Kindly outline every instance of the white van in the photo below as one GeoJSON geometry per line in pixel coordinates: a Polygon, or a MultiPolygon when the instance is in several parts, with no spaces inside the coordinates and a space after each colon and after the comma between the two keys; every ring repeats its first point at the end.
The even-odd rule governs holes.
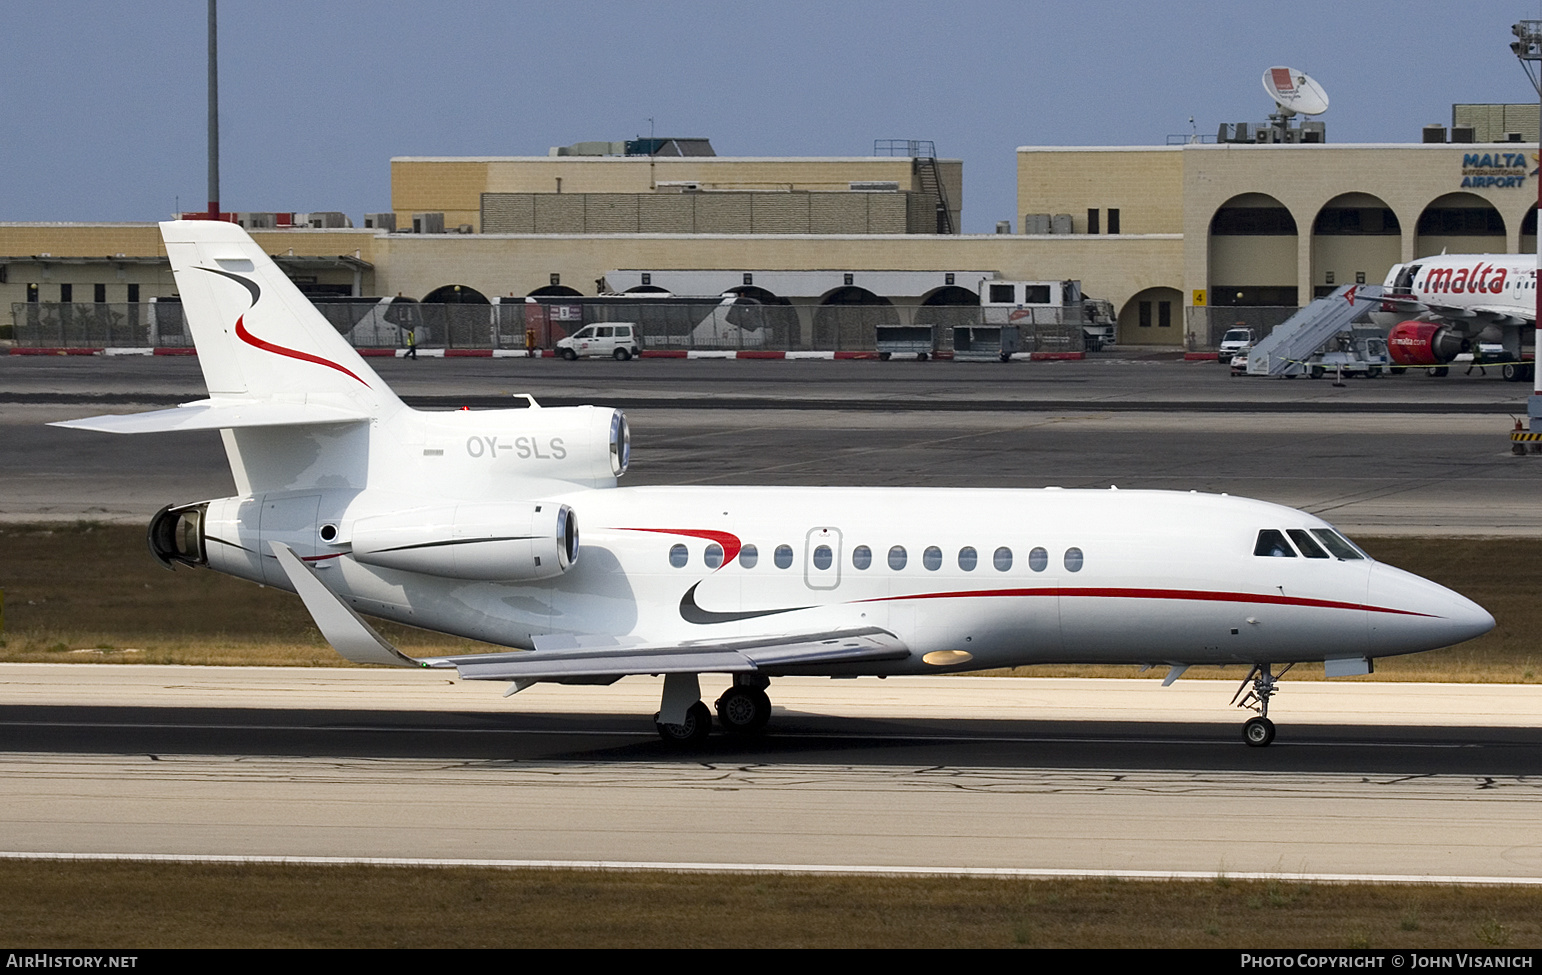
{"type": "Polygon", "coordinates": [[[575,360],[581,356],[589,357],[593,356],[612,357],[623,362],[641,353],[641,337],[635,323],[606,323],[587,325],[572,335],[557,341],[556,346],[557,353],[569,361],[575,360]]]}

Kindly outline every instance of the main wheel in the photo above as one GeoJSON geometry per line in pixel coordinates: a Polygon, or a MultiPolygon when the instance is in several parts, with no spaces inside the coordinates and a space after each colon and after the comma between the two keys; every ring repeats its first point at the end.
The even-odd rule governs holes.
{"type": "Polygon", "coordinates": [[[656,713],[655,718],[656,728],[661,739],[668,744],[680,745],[701,743],[707,738],[711,730],[711,713],[705,704],[699,701],[688,709],[684,724],[667,724],[659,721],[656,713]]]}
{"type": "Polygon", "coordinates": [[[563,358],[568,361],[574,361],[577,359],[577,355],[576,351],[570,348],[567,348],[562,351],[563,358]]]}
{"type": "Polygon", "coordinates": [[[1271,720],[1263,717],[1254,717],[1245,723],[1243,730],[1243,738],[1250,747],[1267,747],[1275,738],[1275,726],[1271,720]]]}
{"type": "Polygon", "coordinates": [[[724,693],[716,702],[717,716],[724,730],[732,734],[747,735],[760,732],[768,722],[771,714],[771,704],[765,692],[755,688],[735,686],[724,693]]]}
{"type": "Polygon", "coordinates": [[[1445,366],[1440,366],[1427,370],[1428,375],[1432,378],[1442,378],[1448,376],[1449,368],[1445,366]]]}
{"type": "Polygon", "coordinates": [[[631,354],[627,348],[618,348],[614,350],[613,358],[619,361],[626,361],[631,358],[631,354]]]}
{"type": "Polygon", "coordinates": [[[1523,377],[1523,366],[1511,363],[1507,363],[1502,366],[1502,376],[1505,381],[1514,382],[1520,381],[1523,377]]]}

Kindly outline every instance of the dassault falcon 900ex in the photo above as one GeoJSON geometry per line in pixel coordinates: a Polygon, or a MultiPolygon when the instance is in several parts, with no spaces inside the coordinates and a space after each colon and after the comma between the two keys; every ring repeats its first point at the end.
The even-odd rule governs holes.
{"type": "Polygon", "coordinates": [[[168,222],[161,228],[210,397],[164,411],[70,421],[63,426],[120,433],[220,430],[239,493],[234,497],[167,506],[149,524],[151,550],[165,565],[203,566],[298,593],[327,640],[348,660],[456,670],[463,679],[512,681],[511,693],[539,682],[608,684],[626,675],[664,675],[658,730],[667,741],[695,742],[711,732],[713,714],[700,699],[699,674],[731,674],[732,686],[715,702],[718,722],[729,733],[759,732],[770,716],[769,683],[773,677],[934,674],[1055,662],[1169,665],[1169,683],[1191,664],[1239,664],[1252,668],[1237,693],[1256,714],[1244,727],[1247,743],[1266,746],[1275,735],[1267,714],[1281,665],[1324,660],[1330,677],[1368,673],[1376,657],[1444,647],[1489,631],[1493,617],[1455,592],[1371,559],[1326,522],[1298,510],[1234,497],[1160,491],[689,487],[616,487],[630,455],[628,424],[621,412],[592,406],[425,413],[406,407],[240,228],[220,222],[168,222]],[[521,650],[413,660],[387,644],[360,613],[521,650]]]}

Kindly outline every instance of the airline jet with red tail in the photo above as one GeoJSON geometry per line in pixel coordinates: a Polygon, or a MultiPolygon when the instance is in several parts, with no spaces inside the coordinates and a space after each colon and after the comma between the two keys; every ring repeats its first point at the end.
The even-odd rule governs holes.
{"type": "Polygon", "coordinates": [[[1537,259],[1535,255],[1475,255],[1442,255],[1393,266],[1387,275],[1381,310],[1372,314],[1373,321],[1389,326],[1388,345],[1392,361],[1399,366],[1429,367],[1432,375],[1445,376],[1449,365],[1460,353],[1476,353],[1481,341],[1504,346],[1503,378],[1512,381],[1530,381],[1533,365],[1523,360],[1522,339],[1536,326],[1536,281],[1537,259]]]}

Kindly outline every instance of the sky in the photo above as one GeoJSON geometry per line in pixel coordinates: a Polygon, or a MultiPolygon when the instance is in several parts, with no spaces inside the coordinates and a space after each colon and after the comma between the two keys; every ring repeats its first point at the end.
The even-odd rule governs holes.
{"type": "MultiPolygon", "coordinates": [[[[545,155],[550,146],[648,135],[708,137],[720,156],[867,156],[876,139],[931,139],[941,157],[964,159],[963,231],[982,234],[1015,215],[1015,148],[1022,145],[1153,145],[1192,130],[1213,136],[1220,122],[1263,121],[1271,108],[1260,77],[1273,64],[1311,73],[1331,97],[1325,121],[1329,142],[1416,142],[1425,123],[1448,123],[1455,102],[1531,102],[1538,97],[1508,46],[1513,21],[1542,17],[1542,1],[1455,3],[1450,0],[1295,0],[1168,3],[1156,0],[886,2],[523,1],[221,0],[220,11],[221,203],[225,211],[344,211],[360,226],[362,213],[390,210],[389,159],[409,155],[545,155]]],[[[206,5],[202,0],[57,1],[6,4],[6,69],[0,81],[0,221],[143,221],[206,206],[206,5]]]]}

